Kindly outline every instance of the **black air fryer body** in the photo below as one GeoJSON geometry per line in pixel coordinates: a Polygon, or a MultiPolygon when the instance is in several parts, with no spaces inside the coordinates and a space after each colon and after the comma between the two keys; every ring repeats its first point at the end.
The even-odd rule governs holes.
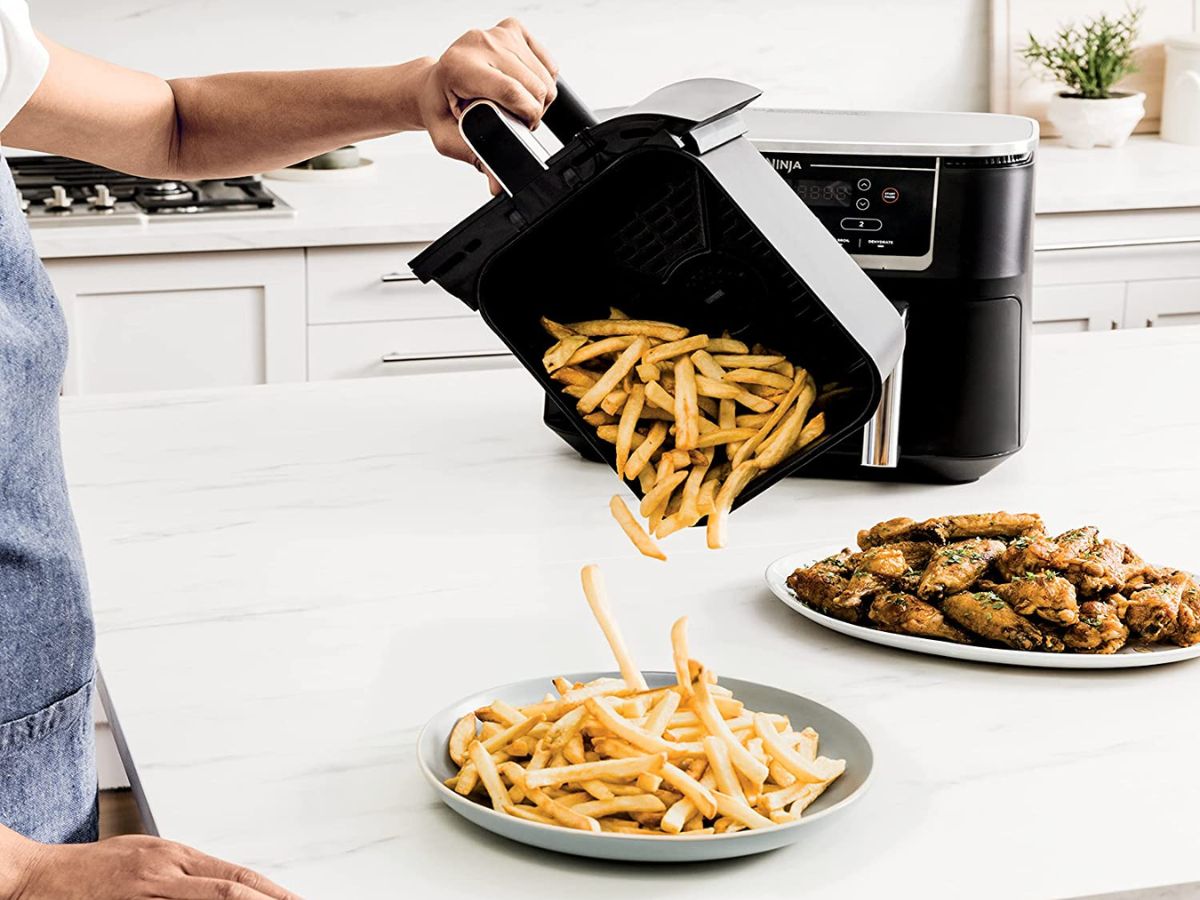
{"type": "MultiPolygon", "coordinates": [[[[900,376],[899,453],[893,466],[865,465],[861,431],[848,436],[797,474],[877,479],[962,482],[976,479],[1019,450],[1028,432],[1028,370],[1031,311],[1030,276],[1036,122],[1021,117],[980,114],[748,110],[745,114],[752,142],[889,299],[907,314],[907,342],[900,376]]],[[[547,424],[578,448],[576,432],[547,407],[547,424]]]]}

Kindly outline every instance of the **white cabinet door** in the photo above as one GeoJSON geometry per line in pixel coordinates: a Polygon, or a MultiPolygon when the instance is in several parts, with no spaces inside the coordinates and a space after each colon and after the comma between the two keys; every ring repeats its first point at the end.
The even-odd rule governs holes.
{"type": "Polygon", "coordinates": [[[269,250],[50,260],[46,265],[63,305],[70,335],[70,346],[64,392],[75,394],[248,385],[306,379],[305,271],[303,250],[269,250]]]}
{"type": "Polygon", "coordinates": [[[1126,284],[1118,282],[1110,283],[1063,285],[1035,285],[1033,289],[1033,328],[1035,333],[1049,333],[1103,331],[1120,327],[1125,317],[1126,284]]]}
{"type": "Polygon", "coordinates": [[[1135,282],[1128,285],[1125,321],[1125,327],[1157,327],[1200,324],[1200,278],[1182,278],[1135,282]]]}

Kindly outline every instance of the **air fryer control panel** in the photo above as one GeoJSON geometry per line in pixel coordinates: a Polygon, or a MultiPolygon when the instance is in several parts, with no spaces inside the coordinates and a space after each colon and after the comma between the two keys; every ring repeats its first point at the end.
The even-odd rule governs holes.
{"type": "Polygon", "coordinates": [[[924,269],[930,264],[939,168],[937,158],[908,157],[840,156],[825,154],[767,151],[762,154],[837,240],[852,254],[864,269],[924,269]]]}

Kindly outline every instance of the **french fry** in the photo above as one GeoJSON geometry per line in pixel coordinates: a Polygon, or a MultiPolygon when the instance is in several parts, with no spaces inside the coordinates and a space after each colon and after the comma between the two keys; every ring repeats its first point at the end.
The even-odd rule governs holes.
{"type": "Polygon", "coordinates": [[[683,355],[689,354],[694,351],[703,350],[708,344],[709,339],[707,335],[699,334],[682,339],[661,344],[649,350],[643,358],[643,364],[656,364],[683,355]]]}
{"type": "Polygon", "coordinates": [[[649,517],[655,510],[666,506],[672,492],[688,478],[687,470],[674,472],[665,478],[660,477],[656,482],[653,488],[642,499],[639,511],[643,517],[649,517]]]}
{"type": "Polygon", "coordinates": [[[630,317],[612,307],[610,317],[564,325],[545,318],[543,328],[556,340],[544,355],[552,378],[562,384],[563,393],[573,398],[582,422],[594,429],[598,439],[614,444],[616,470],[624,480],[637,479],[642,501],[634,518],[644,521],[644,528],[632,529],[628,514],[610,502],[610,509],[639,551],[655,557],[663,552],[652,542],[708,520],[708,546],[715,548],[725,545],[729,514],[738,495],[755,475],[778,464],[824,432],[824,418],[800,416],[797,395],[811,407],[815,384],[804,368],[756,342],[752,347],[726,333],[718,337],[690,333],[683,325],[630,317]],[[761,462],[757,469],[742,469],[750,461],[761,462]]]}
{"type": "Polygon", "coordinates": [[[687,329],[669,323],[634,319],[609,319],[605,320],[595,320],[573,323],[567,326],[573,332],[591,337],[604,336],[618,336],[637,335],[656,338],[666,341],[677,341],[687,337],[687,329]]]}
{"type": "Polygon", "coordinates": [[[754,436],[746,441],[738,450],[732,459],[732,463],[735,468],[751,456],[758,447],[772,432],[798,398],[805,386],[800,382],[796,381],[780,403],[766,418],[754,436]]]}
{"type": "Polygon", "coordinates": [[[655,382],[659,380],[661,376],[661,371],[656,364],[640,364],[634,369],[638,377],[645,383],[655,382]]]}
{"type": "Polygon", "coordinates": [[[645,400],[645,389],[643,385],[637,384],[632,387],[621,413],[616,438],[616,464],[618,472],[624,473],[633,444],[633,437],[645,400]]]}
{"type": "Polygon", "coordinates": [[[740,368],[726,372],[725,381],[729,382],[756,385],[780,389],[785,391],[791,388],[794,379],[778,373],[769,368],[760,369],[746,368],[740,368]]]}
{"type": "Polygon", "coordinates": [[[468,750],[468,756],[479,774],[480,779],[491,800],[493,808],[499,811],[504,810],[510,803],[507,790],[502,783],[495,763],[491,755],[480,741],[473,741],[468,750]]]}
{"type": "Polygon", "coordinates": [[[526,783],[528,787],[548,787],[595,778],[601,780],[627,778],[635,778],[644,772],[659,773],[667,761],[667,753],[660,753],[620,759],[612,759],[567,766],[540,769],[526,774],[526,783]]]}
{"type": "Polygon", "coordinates": [[[748,352],[748,348],[746,344],[740,341],[725,336],[720,338],[711,339],[707,349],[710,354],[722,353],[725,354],[744,354],[748,352]]]}
{"type": "Polygon", "coordinates": [[[714,353],[713,358],[715,362],[726,368],[766,368],[786,361],[785,357],[777,355],[737,354],[730,354],[714,353]]]}
{"type": "Polygon", "coordinates": [[[654,541],[652,537],[642,528],[619,495],[614,495],[610,501],[610,511],[622,529],[642,554],[648,557],[665,561],[667,557],[654,541]]]}
{"type": "Polygon", "coordinates": [[[626,479],[636,478],[648,462],[655,451],[659,449],[669,434],[668,426],[662,421],[653,423],[645,440],[635,449],[631,453],[624,472],[626,479]]]}
{"type": "Polygon", "coordinates": [[[692,683],[694,691],[690,704],[711,735],[721,739],[728,749],[731,763],[739,771],[746,775],[754,785],[760,785],[764,783],[769,774],[768,768],[752,756],[734,735],[717,709],[710,691],[708,679],[708,670],[702,666],[699,675],[692,683]]]}
{"type": "Polygon", "coordinates": [[[776,823],[758,813],[739,799],[716,790],[714,794],[719,814],[729,818],[751,829],[772,828],[776,823]]]}
{"type": "Polygon", "coordinates": [[[757,459],[760,466],[765,469],[776,465],[788,456],[796,444],[803,429],[806,417],[815,395],[815,391],[807,390],[802,392],[795,402],[795,406],[780,425],[776,434],[768,438],[764,444],[759,447],[757,459]]]}
{"type": "Polygon", "coordinates": [[[699,396],[727,400],[737,399],[745,393],[744,389],[738,387],[737,385],[714,379],[704,375],[696,375],[696,388],[699,396]]]}
{"type": "Polygon", "coordinates": [[[574,808],[578,814],[598,818],[620,813],[637,812],[664,812],[666,808],[665,804],[656,796],[651,793],[631,796],[617,797],[607,800],[599,800],[580,804],[574,808]]]}
{"type": "Polygon", "coordinates": [[[611,367],[605,372],[578,402],[577,407],[581,414],[591,413],[604,397],[613,390],[636,364],[647,344],[643,336],[623,350],[611,367]]]}
{"type": "MultiPolygon", "coordinates": [[[[583,363],[608,354],[618,353],[632,344],[637,339],[631,335],[606,338],[590,342],[584,335],[584,343],[577,347],[566,363],[569,366],[578,366],[583,363]]],[[[562,339],[561,343],[574,339],[562,339]]]]}
{"type": "Polygon", "coordinates": [[[545,331],[557,340],[561,340],[569,337],[576,336],[581,333],[543,316],[540,319],[540,323],[545,331]]]}
{"type": "Polygon", "coordinates": [[[709,770],[713,773],[716,780],[718,789],[744,803],[745,797],[740,783],[731,763],[728,746],[719,738],[710,734],[703,739],[703,745],[709,765],[709,770]]]}
{"type": "Polygon", "coordinates": [[[589,606],[607,641],[616,660],[624,682],[636,690],[647,690],[648,687],[641,672],[634,663],[627,649],[619,628],[611,611],[602,575],[598,567],[590,565],[584,567],[581,573],[582,586],[589,606]]]}
{"type": "Polygon", "coordinates": [[[543,365],[548,373],[552,373],[559,369],[570,364],[574,355],[589,342],[588,337],[581,335],[569,335],[558,340],[543,357],[543,365]]]}
{"type": "Polygon", "coordinates": [[[760,713],[755,716],[755,732],[773,759],[790,772],[800,783],[812,783],[833,780],[844,770],[844,762],[832,760],[822,757],[811,761],[803,757],[787,744],[771,722],[760,713]]]}
{"type": "Polygon", "coordinates": [[[755,429],[749,428],[733,428],[731,429],[720,429],[708,433],[700,437],[696,444],[697,448],[707,448],[739,441],[745,441],[753,437],[756,433],[755,429]]]}
{"type": "Polygon", "coordinates": [[[448,743],[448,752],[454,762],[461,767],[466,763],[468,746],[476,737],[477,720],[474,714],[468,713],[458,720],[451,732],[448,743]]]}

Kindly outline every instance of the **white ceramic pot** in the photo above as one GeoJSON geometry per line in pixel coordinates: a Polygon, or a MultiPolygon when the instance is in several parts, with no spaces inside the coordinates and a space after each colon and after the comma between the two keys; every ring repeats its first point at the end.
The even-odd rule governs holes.
{"type": "Polygon", "coordinates": [[[1183,144],[1200,145],[1200,32],[1195,34],[1174,37],[1166,39],[1167,64],[1165,74],[1161,131],[1162,140],[1183,144]]]}
{"type": "Polygon", "coordinates": [[[1106,99],[1086,99],[1064,93],[1055,94],[1050,101],[1047,117],[1060,133],[1069,147],[1084,149],[1099,146],[1117,147],[1123,145],[1144,114],[1145,93],[1118,94],[1106,99]]]}

